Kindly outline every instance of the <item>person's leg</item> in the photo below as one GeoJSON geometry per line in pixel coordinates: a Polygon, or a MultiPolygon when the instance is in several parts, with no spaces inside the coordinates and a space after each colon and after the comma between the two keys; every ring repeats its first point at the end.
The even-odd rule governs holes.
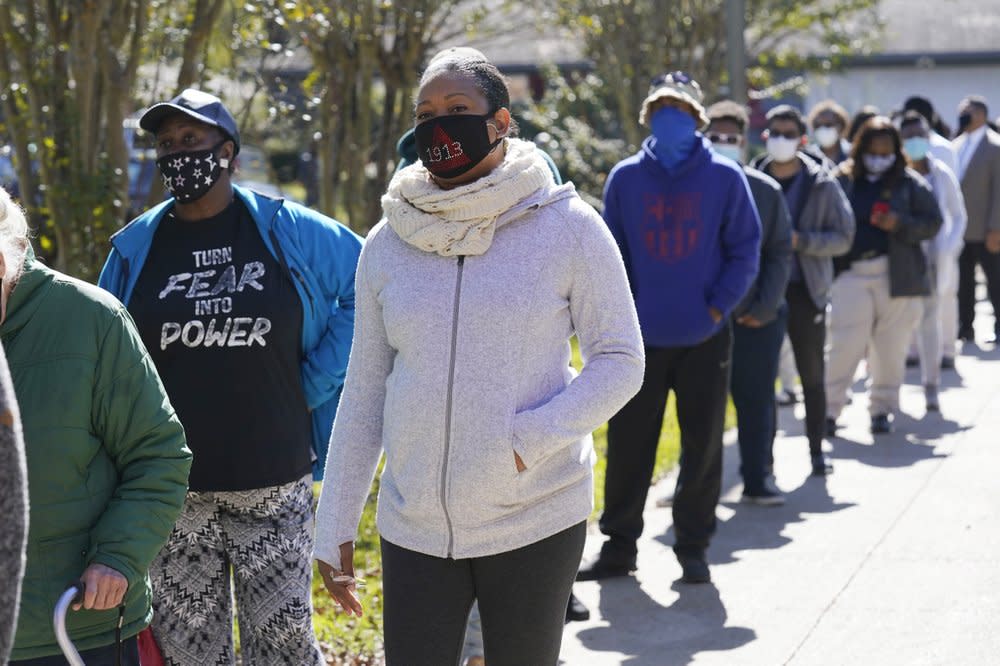
{"type": "Polygon", "coordinates": [[[630,564],[633,569],[637,552],[636,543],[643,530],[643,512],[655,463],[655,457],[663,422],[668,392],[667,380],[668,364],[673,353],[667,349],[647,348],[644,380],[640,391],[609,421],[607,460],[605,483],[605,506],[599,521],[601,532],[610,538],[602,550],[602,556],[621,564],[630,564]]]}
{"type": "Polygon", "coordinates": [[[919,300],[921,312],[917,335],[922,384],[926,387],[930,386],[937,387],[940,383],[942,349],[941,334],[941,318],[939,308],[939,300],[936,292],[919,300]]]}
{"type": "Polygon", "coordinates": [[[973,322],[974,324],[976,296],[975,271],[980,253],[984,252],[984,244],[980,242],[967,242],[959,258],[959,283],[958,292],[959,326],[958,338],[972,341],[974,338],[973,322]]]}
{"type": "Polygon", "coordinates": [[[773,390],[781,344],[784,339],[786,312],[783,307],[776,320],[760,328],[751,328],[736,324],[733,333],[732,375],[730,385],[737,418],[739,448],[741,459],[740,471],[744,482],[744,494],[753,495],[763,491],[770,454],[770,445],[775,431],[775,399],[773,390]]]}
{"type": "Polygon", "coordinates": [[[994,314],[994,340],[1000,342],[1000,254],[996,254],[989,252],[984,248],[980,256],[980,263],[985,274],[988,291],[988,297],[991,302],[994,314]]]}
{"type": "Polygon", "coordinates": [[[189,492],[168,541],[154,560],[150,570],[153,610],[152,630],[167,666],[186,666],[193,663],[226,666],[234,664],[233,625],[230,579],[230,564],[225,552],[218,505],[213,493],[189,492]]]}
{"type": "Polygon", "coordinates": [[[703,557],[716,526],[716,512],[721,486],[722,458],[722,440],[729,381],[733,333],[727,324],[720,332],[688,351],[678,362],[676,373],[676,407],[681,436],[681,459],[673,508],[674,527],[676,536],[675,553],[679,556],[703,557]]]}
{"type": "MultiPolygon", "coordinates": [[[[468,615],[476,594],[472,573],[472,560],[457,560],[426,555],[393,544],[382,538],[381,544],[383,588],[383,623],[386,666],[458,666],[468,615]]],[[[516,575],[507,581],[512,592],[519,592],[521,588],[516,575]]],[[[565,565],[574,572],[580,557],[578,552],[576,558],[565,565]]],[[[565,598],[560,611],[565,612],[565,598]]]]}
{"type": "MultiPolygon", "coordinates": [[[[121,641],[121,646],[113,644],[79,652],[84,664],[88,666],[140,666],[138,646],[136,636],[121,641]],[[117,656],[120,650],[120,658],[117,656]]],[[[4,662],[10,666],[64,666],[68,663],[63,654],[32,659],[4,662]]]]}
{"type": "Polygon", "coordinates": [[[825,421],[827,414],[827,400],[825,382],[826,367],[825,346],[827,331],[826,311],[815,304],[805,284],[801,282],[789,283],[786,295],[789,311],[787,330],[801,381],[805,411],[805,431],[811,455],[819,455],[822,451],[822,443],[825,433],[825,421]]]}
{"type": "Polygon", "coordinates": [[[938,280],[939,316],[941,328],[942,362],[949,365],[953,364],[956,351],[956,343],[958,336],[958,264],[956,257],[942,257],[938,264],[938,280]]]}
{"type": "Polygon", "coordinates": [[[312,554],[313,542],[312,483],[311,475],[297,481],[273,487],[245,491],[217,493],[227,549],[232,565],[243,662],[247,664],[274,665],[292,663],[308,666],[321,666],[324,662],[312,626],[312,554]]]}
{"type": "Polygon", "coordinates": [[[905,373],[905,343],[918,323],[920,316],[920,297],[890,298],[889,276],[887,272],[882,279],[875,284],[873,290],[876,306],[876,319],[869,351],[869,362],[871,379],[869,412],[872,416],[893,415],[899,408],[899,392],[905,373]]]}
{"type": "MultiPolygon", "coordinates": [[[[829,355],[825,381],[827,412],[830,418],[836,419],[846,403],[848,389],[852,382],[858,365],[865,355],[875,322],[875,304],[869,288],[867,277],[851,269],[841,274],[835,279],[832,290],[832,298],[829,355]]],[[[905,345],[902,350],[905,355],[905,345]]]]}
{"type": "Polygon", "coordinates": [[[586,523],[580,523],[550,537],[513,551],[472,560],[472,573],[481,613],[486,662],[487,666],[555,666],[558,662],[567,604],[577,565],[581,557],[586,536],[586,523]]]}
{"type": "Polygon", "coordinates": [[[786,333],[780,351],[778,376],[781,386],[782,393],[788,394],[790,391],[793,395],[797,391],[796,387],[798,375],[791,344],[786,333]]]}

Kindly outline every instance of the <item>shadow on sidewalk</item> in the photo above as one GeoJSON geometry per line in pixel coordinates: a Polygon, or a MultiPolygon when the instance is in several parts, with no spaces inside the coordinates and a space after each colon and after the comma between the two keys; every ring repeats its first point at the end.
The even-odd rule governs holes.
{"type": "Polygon", "coordinates": [[[596,652],[612,651],[630,655],[620,663],[632,666],[661,666],[665,664],[689,664],[697,654],[704,652],[734,650],[756,639],[756,632],[750,628],[725,626],[728,615],[715,585],[688,585],[675,581],[669,588],[678,594],[677,599],[667,607],[661,606],[644,592],[635,578],[629,577],[602,582],[599,603],[601,617],[610,624],[586,629],[576,636],[587,649],[596,652]],[[657,640],[650,640],[651,635],[657,636],[657,640]]]}
{"type": "MultiPolygon", "coordinates": [[[[812,515],[833,513],[855,506],[852,502],[836,502],[829,494],[825,478],[809,476],[798,488],[785,493],[786,504],[775,507],[764,507],[729,501],[720,503],[733,511],[733,515],[724,522],[720,522],[708,552],[710,564],[728,564],[738,560],[737,551],[776,549],[791,543],[791,539],[783,534],[788,525],[805,521],[812,515]]],[[[673,537],[669,534],[663,538],[672,541],[673,537]]]]}
{"type": "Polygon", "coordinates": [[[827,440],[832,446],[831,458],[835,459],[852,459],[869,466],[885,468],[899,468],[913,465],[919,462],[947,457],[946,454],[937,453],[934,440],[944,435],[967,430],[969,426],[961,426],[953,421],[949,421],[939,417],[932,421],[927,419],[919,422],[905,415],[901,415],[895,422],[896,431],[888,435],[877,435],[874,442],[858,441],[838,436],[827,440]]]}

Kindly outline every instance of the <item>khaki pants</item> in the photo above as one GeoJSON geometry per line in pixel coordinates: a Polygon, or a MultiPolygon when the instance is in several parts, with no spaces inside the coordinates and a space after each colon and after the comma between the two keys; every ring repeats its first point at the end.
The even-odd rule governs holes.
{"type": "Polygon", "coordinates": [[[920,297],[892,298],[890,292],[887,256],[870,260],[855,261],[850,269],[839,275],[833,283],[830,319],[829,359],[825,378],[828,418],[837,418],[847,401],[847,393],[859,363],[868,353],[870,402],[869,410],[872,415],[892,413],[898,409],[900,386],[904,377],[907,348],[921,315],[921,301],[920,297]]]}

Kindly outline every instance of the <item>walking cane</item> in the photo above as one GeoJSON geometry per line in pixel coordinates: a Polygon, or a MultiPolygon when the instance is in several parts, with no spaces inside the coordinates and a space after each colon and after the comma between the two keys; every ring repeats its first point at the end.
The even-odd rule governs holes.
{"type": "Polygon", "coordinates": [[[83,660],[70,639],[66,630],[66,616],[70,606],[83,600],[85,585],[81,580],[70,585],[61,595],[56,604],[53,617],[53,624],[57,641],[70,666],[85,666],[83,660]]]}

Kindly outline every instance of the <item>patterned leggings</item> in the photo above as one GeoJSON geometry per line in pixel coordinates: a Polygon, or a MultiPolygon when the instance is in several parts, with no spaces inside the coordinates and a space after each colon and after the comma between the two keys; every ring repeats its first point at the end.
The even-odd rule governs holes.
{"type": "Polygon", "coordinates": [[[208,665],[230,666],[235,663],[233,639],[232,577],[240,630],[242,663],[251,666],[290,664],[297,666],[316,666],[324,663],[313,631],[311,594],[313,527],[311,476],[282,486],[235,492],[189,492],[180,516],[169,539],[151,567],[154,611],[153,631],[168,666],[208,665]]]}

